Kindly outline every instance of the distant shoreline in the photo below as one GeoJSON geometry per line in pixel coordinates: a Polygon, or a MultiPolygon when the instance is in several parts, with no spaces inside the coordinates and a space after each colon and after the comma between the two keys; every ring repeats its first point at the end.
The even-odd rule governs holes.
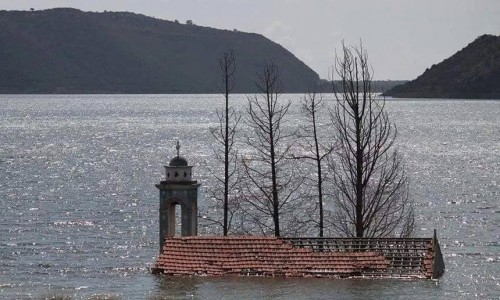
{"type": "MultiPolygon", "coordinates": [[[[211,96],[223,95],[219,93],[166,93],[162,94],[154,93],[86,93],[81,94],[77,93],[56,94],[52,93],[19,93],[1,94],[0,92],[0,98],[11,96],[45,96],[43,97],[55,96],[59,97],[66,96],[142,96],[140,95],[149,96],[187,96],[191,95],[196,96],[202,96],[204,95],[211,96]]],[[[375,93],[377,97],[383,98],[387,101],[423,101],[421,102],[428,101],[500,101],[500,99],[490,98],[429,98],[431,97],[423,98],[416,97],[412,98],[405,98],[401,97],[383,96],[381,92],[375,93]]],[[[289,93],[282,93],[282,95],[295,95],[302,98],[305,93],[297,92],[291,92],[289,93]]],[[[232,95],[236,97],[251,95],[255,93],[233,93],[232,95]]],[[[326,95],[330,95],[334,93],[329,92],[322,94],[326,95]]]]}

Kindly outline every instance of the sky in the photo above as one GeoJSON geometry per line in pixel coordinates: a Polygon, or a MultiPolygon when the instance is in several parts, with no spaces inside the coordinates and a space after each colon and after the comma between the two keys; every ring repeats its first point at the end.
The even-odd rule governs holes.
{"type": "Polygon", "coordinates": [[[217,28],[259,33],[280,44],[318,73],[321,78],[328,79],[334,61],[335,53],[341,49],[342,41],[347,45],[356,45],[362,42],[374,71],[374,79],[411,80],[423,73],[425,69],[444,60],[464,47],[482,34],[500,35],[500,0],[65,0],[0,0],[0,10],[38,10],[59,7],[70,7],[88,11],[127,11],[167,20],[177,20],[183,23],[190,19],[197,25],[217,28]]]}

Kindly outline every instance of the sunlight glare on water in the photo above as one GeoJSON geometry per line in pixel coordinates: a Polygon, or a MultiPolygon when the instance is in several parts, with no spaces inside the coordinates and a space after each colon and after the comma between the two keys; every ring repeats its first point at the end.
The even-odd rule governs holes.
{"type": "MultiPolygon", "coordinates": [[[[500,188],[500,101],[418,100],[389,100],[386,107],[399,132],[397,146],[404,155],[411,181],[411,194],[417,205],[417,236],[431,237],[433,228],[437,229],[446,264],[446,273],[440,281],[358,280],[261,278],[210,278],[206,277],[184,278],[155,277],[149,271],[157,254],[158,191],[153,185],[163,178],[163,167],[175,153],[175,141],[181,140],[181,153],[194,167],[194,178],[203,184],[198,201],[203,206],[204,188],[212,183],[204,164],[212,164],[212,142],[208,129],[218,121],[213,108],[222,106],[222,97],[215,95],[1,95],[0,100],[0,258],[0,297],[10,299],[59,294],[81,297],[105,295],[139,299],[164,296],[175,298],[217,299],[223,298],[253,299],[264,297],[280,299],[340,298],[345,299],[373,298],[426,299],[461,298],[500,298],[499,192],[500,188]]],[[[293,102],[288,124],[290,129],[301,121],[297,104],[302,95],[282,95],[293,102]]],[[[243,112],[247,101],[245,95],[235,95],[234,105],[243,112]]]]}

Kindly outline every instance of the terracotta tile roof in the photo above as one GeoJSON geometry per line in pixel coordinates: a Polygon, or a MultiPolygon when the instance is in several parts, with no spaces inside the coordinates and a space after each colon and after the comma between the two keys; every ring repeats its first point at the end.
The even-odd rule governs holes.
{"type": "Polygon", "coordinates": [[[378,239],[363,240],[357,239],[284,239],[273,237],[251,236],[233,236],[225,237],[193,236],[191,237],[169,237],[165,241],[162,252],[157,259],[153,272],[171,275],[258,275],[269,276],[362,277],[369,276],[381,277],[385,276],[396,277],[431,277],[433,257],[431,239],[408,239],[404,240],[378,239]],[[352,248],[360,245],[364,245],[359,248],[352,248]]]}

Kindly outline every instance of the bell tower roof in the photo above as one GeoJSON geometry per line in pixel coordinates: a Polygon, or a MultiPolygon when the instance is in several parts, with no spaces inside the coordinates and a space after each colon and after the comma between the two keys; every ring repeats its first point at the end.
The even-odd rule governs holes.
{"type": "Polygon", "coordinates": [[[179,141],[177,141],[176,148],[177,152],[177,156],[171,159],[169,163],[169,166],[174,167],[181,167],[188,166],[188,164],[187,160],[179,155],[179,151],[181,147],[179,141]]]}
{"type": "Polygon", "coordinates": [[[184,166],[188,166],[188,163],[186,159],[182,157],[178,156],[177,156],[173,158],[172,158],[169,163],[169,166],[177,167],[184,166]]]}

